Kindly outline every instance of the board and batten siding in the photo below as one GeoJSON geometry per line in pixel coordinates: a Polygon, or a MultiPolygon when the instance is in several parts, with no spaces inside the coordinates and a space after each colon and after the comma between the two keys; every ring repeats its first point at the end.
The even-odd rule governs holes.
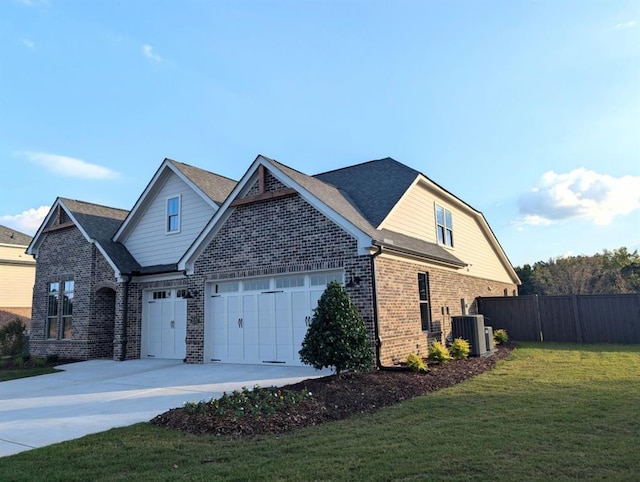
{"type": "Polygon", "coordinates": [[[508,269],[502,262],[499,255],[492,245],[489,238],[492,234],[482,227],[477,216],[461,203],[453,202],[446,196],[422,182],[414,185],[399,202],[380,227],[421,239],[433,243],[437,243],[437,236],[435,214],[435,205],[437,204],[452,212],[454,248],[450,249],[451,253],[469,265],[464,271],[466,275],[508,283],[512,282],[508,269]]]}
{"type": "Polygon", "coordinates": [[[142,266],[149,266],[176,263],[213,215],[215,211],[207,202],[175,174],[171,174],[155,195],[135,227],[124,243],[128,250],[142,266]],[[166,199],[181,195],[180,220],[180,233],[166,234],[166,199]]]}
{"type": "Polygon", "coordinates": [[[2,245],[0,248],[0,307],[29,307],[32,303],[33,289],[35,277],[35,260],[24,252],[27,247],[9,246],[2,245]]]}

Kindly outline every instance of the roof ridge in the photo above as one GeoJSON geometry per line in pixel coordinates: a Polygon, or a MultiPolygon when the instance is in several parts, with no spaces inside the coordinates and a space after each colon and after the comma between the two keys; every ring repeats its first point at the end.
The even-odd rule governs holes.
{"type": "Polygon", "coordinates": [[[170,158],[166,158],[167,161],[174,164],[178,164],[194,169],[208,173],[208,174],[216,176],[227,180],[232,181],[237,183],[237,180],[234,179],[212,171],[190,164],[175,160],[170,158]]]}
{"type": "Polygon", "coordinates": [[[94,203],[92,202],[62,197],[58,197],[62,201],[69,201],[97,207],[105,208],[124,212],[129,212],[129,210],[106,205],[102,204],[94,203]]]}
{"type": "Polygon", "coordinates": [[[377,162],[389,160],[401,165],[408,167],[391,157],[388,156],[384,158],[375,159],[347,166],[318,173],[311,176],[314,177],[335,172],[336,172],[370,164],[377,162]]]}

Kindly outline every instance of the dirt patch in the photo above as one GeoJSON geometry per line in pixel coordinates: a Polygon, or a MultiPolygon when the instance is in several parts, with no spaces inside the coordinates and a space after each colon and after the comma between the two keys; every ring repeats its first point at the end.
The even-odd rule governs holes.
{"type": "Polygon", "coordinates": [[[428,373],[421,374],[403,370],[380,370],[363,373],[346,373],[339,379],[334,376],[311,379],[283,387],[295,391],[307,389],[313,396],[274,414],[237,416],[233,414],[195,413],[184,408],[173,409],[154,418],[152,424],[197,434],[205,433],[219,435],[250,436],[285,432],[295,429],[350,417],[355,414],[365,413],[456,384],[493,368],[498,360],[509,357],[512,345],[498,347],[493,355],[488,357],[475,357],[462,360],[454,360],[444,364],[430,364],[428,373]]]}

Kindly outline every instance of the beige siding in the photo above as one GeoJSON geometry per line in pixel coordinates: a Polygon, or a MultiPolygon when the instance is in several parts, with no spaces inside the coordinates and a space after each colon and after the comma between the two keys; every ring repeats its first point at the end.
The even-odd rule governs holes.
{"type": "Polygon", "coordinates": [[[493,235],[482,221],[480,216],[470,208],[436,187],[425,182],[419,182],[408,191],[380,227],[392,230],[431,242],[437,242],[435,218],[435,205],[439,204],[452,212],[454,246],[451,253],[469,265],[464,271],[466,275],[508,283],[513,281],[510,275],[510,268],[503,264],[500,254],[491,243],[493,235]]]}
{"type": "Polygon", "coordinates": [[[126,247],[141,265],[148,266],[163,264],[176,263],[188,248],[214,213],[214,209],[177,176],[172,173],[152,200],[137,224],[125,242],[126,247]],[[166,199],[181,194],[181,228],[179,233],[167,234],[165,229],[166,199]]]}
{"type": "Polygon", "coordinates": [[[33,288],[35,277],[35,264],[29,265],[21,265],[7,264],[0,260],[0,307],[6,308],[9,307],[30,307],[32,303],[33,288]]]}

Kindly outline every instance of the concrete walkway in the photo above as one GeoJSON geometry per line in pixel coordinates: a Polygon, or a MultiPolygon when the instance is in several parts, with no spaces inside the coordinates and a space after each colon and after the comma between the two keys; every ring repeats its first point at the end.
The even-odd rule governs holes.
{"type": "Polygon", "coordinates": [[[181,407],[187,401],[195,402],[221,396],[223,392],[258,385],[262,387],[280,386],[306,379],[331,374],[329,370],[317,371],[310,367],[299,367],[272,365],[245,365],[221,364],[191,365],[175,360],[134,360],[122,362],[107,360],[94,360],[61,365],[62,372],[0,383],[0,457],[118,427],[146,421],[172,408],[181,407]]]}

